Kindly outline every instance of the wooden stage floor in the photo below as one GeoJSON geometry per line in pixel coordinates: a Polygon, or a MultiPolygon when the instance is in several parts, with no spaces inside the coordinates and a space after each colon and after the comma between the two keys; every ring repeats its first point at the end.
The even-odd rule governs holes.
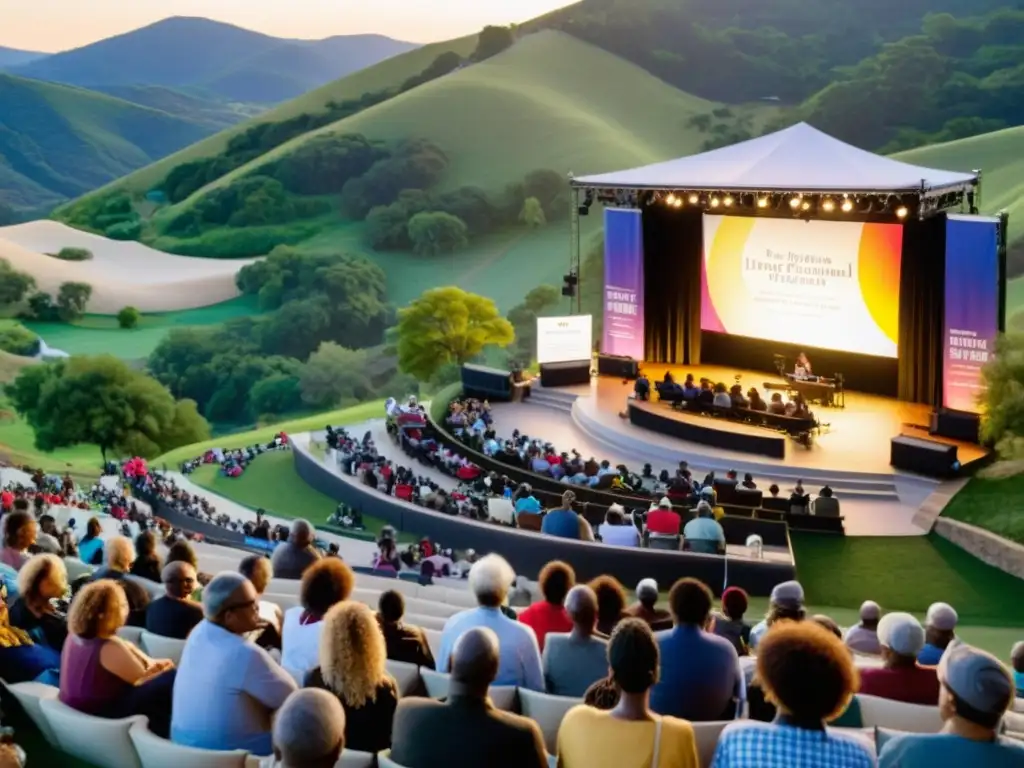
{"type": "MultiPolygon", "coordinates": [[[[790,467],[851,472],[893,474],[893,470],[889,463],[891,437],[906,435],[957,445],[959,462],[965,464],[984,457],[988,452],[980,446],[927,435],[931,410],[929,406],[902,402],[895,399],[846,391],[844,408],[834,408],[812,405],[812,411],[822,425],[821,434],[815,433],[813,444],[808,448],[789,438],[784,460],[756,457],[760,462],[776,462],[790,467]]],[[[652,442],[674,441],[677,445],[683,441],[643,430],[617,417],[625,409],[628,395],[633,391],[633,382],[604,376],[592,379],[589,387],[573,388],[580,396],[590,396],[602,422],[611,426],[610,416],[614,416],[619,422],[618,430],[649,434],[652,442]]],[[[688,373],[732,386],[739,375],[744,391],[756,387],[765,399],[771,398],[764,385],[767,381],[782,386],[782,379],[776,374],[710,366],[689,367],[643,364],[642,369],[653,383],[662,379],[666,370],[671,370],[675,379],[681,382],[688,373]]],[[[639,405],[680,420],[696,420],[707,425],[709,417],[676,412],[668,405],[653,400],[639,405]]],[[[715,428],[736,432],[774,434],[768,430],[724,420],[714,420],[715,428]]],[[[703,446],[702,453],[720,456],[725,461],[732,452],[703,446]]],[[[749,454],[733,454],[740,464],[755,458],[749,454]]]]}

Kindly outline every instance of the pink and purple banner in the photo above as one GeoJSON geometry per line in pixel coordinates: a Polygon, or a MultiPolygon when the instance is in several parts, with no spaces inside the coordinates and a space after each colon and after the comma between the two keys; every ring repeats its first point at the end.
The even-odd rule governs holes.
{"type": "Polygon", "coordinates": [[[642,211],[633,209],[606,208],[604,218],[605,250],[605,274],[602,352],[611,355],[629,356],[637,360],[644,359],[644,281],[642,211]]]}
{"type": "Polygon", "coordinates": [[[981,371],[992,355],[999,330],[999,287],[998,236],[999,218],[950,214],[946,227],[945,323],[943,375],[943,404],[946,408],[964,412],[979,413],[984,387],[981,371]]]}

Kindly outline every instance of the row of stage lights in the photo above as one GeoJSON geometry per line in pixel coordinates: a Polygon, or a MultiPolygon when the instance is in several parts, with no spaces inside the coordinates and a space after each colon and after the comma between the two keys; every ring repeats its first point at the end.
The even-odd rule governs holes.
{"type": "Polygon", "coordinates": [[[799,194],[778,196],[766,195],[743,195],[741,200],[728,193],[703,194],[692,192],[688,194],[672,192],[661,199],[667,207],[681,208],[687,205],[715,210],[740,207],[767,210],[771,208],[777,209],[787,206],[797,215],[809,215],[816,206],[824,214],[832,214],[838,211],[844,214],[863,213],[891,213],[901,220],[906,219],[910,212],[909,208],[894,196],[885,197],[855,198],[848,195],[836,196],[806,196],[799,194]]]}

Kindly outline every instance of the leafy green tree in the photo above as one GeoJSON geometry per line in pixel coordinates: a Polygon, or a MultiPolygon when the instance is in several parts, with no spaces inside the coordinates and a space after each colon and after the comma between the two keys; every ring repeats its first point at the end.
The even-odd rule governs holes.
{"type": "Polygon", "coordinates": [[[35,287],[35,281],[32,276],[15,270],[7,260],[0,258],[0,308],[8,307],[20,303],[35,287]]]}
{"type": "Polygon", "coordinates": [[[438,368],[448,363],[464,364],[480,353],[488,345],[506,346],[513,341],[514,333],[511,323],[500,315],[494,302],[490,299],[451,286],[428,290],[398,313],[398,323],[394,334],[397,341],[396,348],[400,369],[424,381],[429,381],[438,368]]]}
{"type": "Polygon", "coordinates": [[[415,189],[420,190],[429,188],[439,181],[448,164],[448,158],[438,146],[424,139],[401,142],[391,157],[377,161],[364,175],[348,180],[342,191],[342,207],[350,217],[361,220],[376,206],[389,204],[395,201],[403,190],[415,189]]]}
{"type": "Polygon", "coordinates": [[[465,223],[457,217],[443,212],[425,212],[417,214],[410,219],[408,225],[408,234],[416,253],[423,255],[434,255],[451,252],[464,247],[468,244],[468,229],[465,223]]]}
{"type": "Polygon", "coordinates": [[[117,315],[118,326],[123,329],[132,329],[137,328],[141,318],[141,314],[137,308],[130,306],[126,306],[119,311],[117,315]]]}
{"type": "Polygon", "coordinates": [[[65,322],[72,322],[83,317],[93,290],[90,284],[78,282],[67,282],[60,285],[57,300],[57,306],[60,319],[65,322]]]}
{"type": "Polygon", "coordinates": [[[332,314],[330,302],[326,296],[321,295],[310,299],[289,301],[265,319],[259,330],[260,348],[266,354],[287,356],[305,360],[317,347],[322,339],[327,338],[331,334],[332,314]]]}
{"type": "Polygon", "coordinates": [[[60,319],[58,309],[54,303],[50,294],[43,292],[37,292],[28,298],[28,313],[32,318],[42,322],[55,322],[60,319]]]}
{"type": "Polygon", "coordinates": [[[568,210],[569,196],[569,184],[566,176],[550,169],[538,169],[530,172],[525,178],[523,185],[523,193],[526,198],[535,198],[543,208],[547,219],[553,219],[565,216],[568,210]]]}
{"type": "Polygon", "coordinates": [[[323,342],[303,367],[300,377],[302,398],[304,402],[312,406],[325,409],[337,407],[348,400],[364,400],[373,390],[367,370],[369,359],[366,350],[347,349],[334,342],[323,342]]]}
{"type": "Polygon", "coordinates": [[[375,206],[366,217],[365,238],[372,248],[379,251],[399,250],[410,247],[408,233],[409,211],[401,203],[397,202],[384,206],[375,206]]]}
{"type": "Polygon", "coordinates": [[[543,207],[536,197],[529,197],[524,202],[519,218],[524,223],[529,227],[534,229],[546,225],[546,219],[543,207]]]}
{"type": "Polygon", "coordinates": [[[328,134],[314,137],[295,150],[275,161],[268,172],[283,184],[284,188],[298,194],[313,195],[338,194],[348,180],[362,175],[377,161],[388,156],[388,152],[381,146],[371,142],[361,134],[328,134]]]}
{"type": "Polygon", "coordinates": [[[89,249],[76,247],[64,247],[57,253],[56,257],[62,260],[69,261],[84,261],[93,259],[93,254],[89,249]]]}
{"type": "Polygon", "coordinates": [[[983,416],[981,423],[981,438],[995,444],[1001,457],[1008,459],[1024,459],[1024,334],[1012,333],[1000,337],[997,342],[994,356],[990,356],[989,361],[983,369],[983,377],[985,385],[983,416]]]}
{"type": "Polygon", "coordinates": [[[513,31],[510,27],[489,25],[484,27],[479,36],[477,46],[471,57],[473,61],[480,62],[494,56],[510,47],[514,43],[515,39],[513,31]]]}
{"type": "Polygon", "coordinates": [[[39,351],[39,337],[20,324],[15,324],[0,329],[0,350],[19,356],[33,356],[39,351]]]}
{"type": "Polygon", "coordinates": [[[111,239],[121,241],[128,241],[137,240],[141,234],[142,230],[142,223],[140,219],[136,218],[128,220],[116,222],[106,227],[103,233],[111,239]]]}
{"type": "Polygon", "coordinates": [[[123,361],[109,355],[74,357],[54,363],[26,367],[5,390],[14,408],[31,426],[35,435],[35,446],[44,452],[81,444],[97,445],[105,461],[110,452],[133,453],[150,458],[182,445],[209,438],[209,426],[184,406],[180,408],[168,390],[150,376],[132,369],[123,361]]]}
{"type": "Polygon", "coordinates": [[[302,393],[298,376],[275,373],[261,380],[254,386],[250,394],[250,409],[255,415],[262,416],[269,415],[276,416],[288,413],[302,407],[302,393]]]}

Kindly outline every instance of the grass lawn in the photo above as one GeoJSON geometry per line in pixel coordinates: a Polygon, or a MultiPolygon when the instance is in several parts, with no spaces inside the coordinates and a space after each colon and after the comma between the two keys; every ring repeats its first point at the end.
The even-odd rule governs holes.
{"type": "Polygon", "coordinates": [[[1024,544],[1024,517],[1021,513],[1021,506],[1024,499],[1024,475],[1017,475],[1008,478],[990,479],[979,477],[972,478],[960,493],[955,496],[950,504],[943,512],[943,516],[982,528],[1013,541],[1024,544]]]}
{"type": "Polygon", "coordinates": [[[40,467],[49,473],[62,473],[69,472],[75,477],[93,479],[99,476],[102,465],[102,458],[98,447],[86,445],[63,449],[50,453],[40,452],[34,445],[34,434],[30,426],[10,410],[4,398],[0,395],[0,457],[13,464],[24,466],[40,467]]]}

